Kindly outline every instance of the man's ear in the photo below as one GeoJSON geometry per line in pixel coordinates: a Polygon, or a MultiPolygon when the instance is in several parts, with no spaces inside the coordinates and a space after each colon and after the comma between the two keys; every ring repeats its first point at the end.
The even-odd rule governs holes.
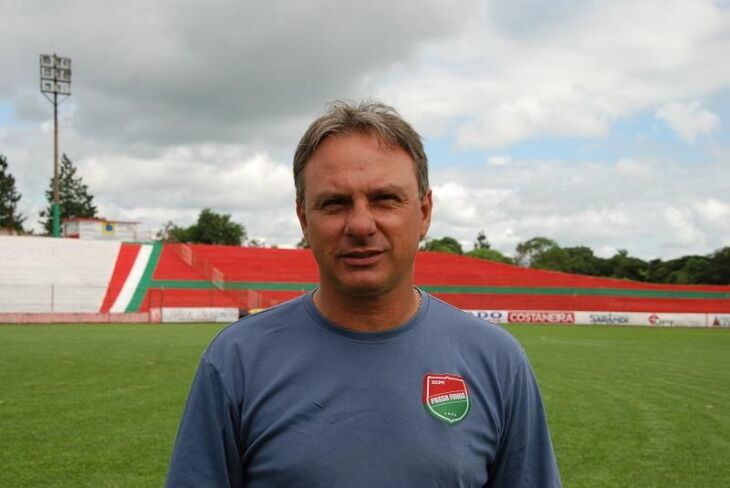
{"type": "Polygon", "coordinates": [[[430,187],[427,192],[424,196],[421,201],[420,207],[421,213],[421,223],[420,236],[421,240],[426,236],[430,226],[433,205],[432,198],[432,192],[430,187]]]}

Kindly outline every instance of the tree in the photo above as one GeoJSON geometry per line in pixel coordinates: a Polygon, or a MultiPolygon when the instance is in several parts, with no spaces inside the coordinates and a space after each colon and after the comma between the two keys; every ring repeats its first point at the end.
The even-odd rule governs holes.
{"type": "Polygon", "coordinates": [[[654,259],[647,264],[646,281],[661,283],[692,284],[725,285],[730,284],[730,246],[720,249],[709,255],[705,256],[689,255],[665,261],[654,259]]]}
{"type": "Polygon", "coordinates": [[[21,224],[27,219],[17,212],[17,205],[21,197],[16,188],[14,178],[8,170],[8,165],[6,157],[0,154],[0,228],[11,229],[20,233],[25,232],[21,224]]]}
{"type": "Polygon", "coordinates": [[[490,249],[491,245],[488,241],[484,230],[480,230],[476,238],[476,242],[474,244],[474,250],[486,249],[490,249]]]}
{"type": "Polygon", "coordinates": [[[296,247],[302,249],[309,249],[310,247],[310,245],[306,238],[307,237],[302,236],[302,237],[298,243],[297,243],[296,247]]]}
{"type": "Polygon", "coordinates": [[[669,283],[684,284],[698,284],[703,283],[708,284],[713,270],[712,264],[708,258],[700,256],[688,256],[681,268],[670,273],[669,278],[669,283]]]}
{"type": "Polygon", "coordinates": [[[477,248],[473,250],[466,253],[467,256],[475,258],[482,259],[509,264],[514,264],[514,260],[511,258],[503,254],[495,249],[487,248],[477,248]]]}
{"type": "Polygon", "coordinates": [[[542,252],[538,253],[531,258],[530,265],[531,268],[561,271],[565,272],[570,266],[570,255],[565,249],[556,244],[556,245],[545,248],[542,252]]]}
{"type": "Polygon", "coordinates": [[[430,239],[425,242],[422,248],[423,250],[428,251],[443,252],[457,254],[463,254],[462,248],[459,242],[454,237],[446,236],[440,239],[430,239]]]}
{"type": "Polygon", "coordinates": [[[646,280],[648,268],[648,264],[641,259],[629,256],[626,250],[621,249],[612,257],[608,261],[611,266],[611,277],[638,281],[642,281],[646,280]]]}
{"type": "Polygon", "coordinates": [[[168,242],[187,242],[189,241],[187,232],[187,228],[183,228],[176,225],[171,221],[167,221],[163,226],[164,227],[157,232],[157,239],[161,241],[168,242]]]}
{"type": "Polygon", "coordinates": [[[716,251],[709,256],[711,267],[706,283],[708,284],[723,285],[730,285],[730,246],[727,246],[716,251]]]}
{"type": "MultiPolygon", "coordinates": [[[[517,260],[520,265],[538,269],[546,269],[578,274],[608,277],[656,283],[685,284],[701,284],[724,285],[730,284],[730,247],[722,248],[707,256],[691,255],[665,261],[657,259],[647,262],[639,258],[630,256],[626,250],[620,250],[610,258],[606,259],[595,256],[592,250],[585,246],[561,247],[553,240],[542,237],[536,237],[517,245],[517,260]]],[[[466,254],[473,255],[478,250],[466,254]]]]}
{"type": "MultiPolygon", "coordinates": [[[[97,209],[93,203],[93,196],[89,192],[88,186],[84,184],[81,176],[76,176],[77,169],[67,155],[63,153],[59,171],[59,186],[60,214],[61,220],[72,218],[94,218],[97,214],[97,209]]],[[[49,189],[45,191],[48,204],[47,209],[40,212],[40,217],[44,219],[40,221],[47,233],[51,234],[53,227],[53,214],[52,210],[53,196],[53,178],[51,178],[49,189]]]]}
{"type": "Polygon", "coordinates": [[[600,258],[594,255],[593,250],[585,246],[572,247],[562,248],[565,253],[567,258],[565,267],[559,271],[579,274],[599,276],[610,276],[610,266],[606,259],[600,258]]]}
{"type": "Polygon", "coordinates": [[[231,221],[231,214],[219,214],[205,207],[200,213],[196,223],[187,228],[179,227],[168,221],[158,235],[161,240],[172,242],[184,242],[209,244],[232,245],[240,246],[247,236],[246,228],[241,224],[231,221]]]}
{"type": "Polygon", "coordinates": [[[541,255],[551,249],[559,248],[556,242],[551,239],[544,237],[535,237],[524,242],[518,243],[516,249],[517,255],[515,260],[520,266],[531,267],[534,260],[540,260],[541,255]]]}

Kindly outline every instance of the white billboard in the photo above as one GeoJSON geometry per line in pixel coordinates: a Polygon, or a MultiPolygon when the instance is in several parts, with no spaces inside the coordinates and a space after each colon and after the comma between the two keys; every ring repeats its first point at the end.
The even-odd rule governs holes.
{"type": "Polygon", "coordinates": [[[161,322],[210,322],[229,323],[237,321],[239,317],[239,312],[237,308],[215,308],[211,307],[183,308],[165,307],[161,309],[161,322]]]}
{"type": "Polygon", "coordinates": [[[730,314],[708,314],[708,326],[715,327],[730,328],[730,314]]]}
{"type": "Polygon", "coordinates": [[[507,323],[507,318],[508,312],[503,310],[464,310],[467,312],[479,318],[490,322],[499,324],[502,323],[507,323]]]}

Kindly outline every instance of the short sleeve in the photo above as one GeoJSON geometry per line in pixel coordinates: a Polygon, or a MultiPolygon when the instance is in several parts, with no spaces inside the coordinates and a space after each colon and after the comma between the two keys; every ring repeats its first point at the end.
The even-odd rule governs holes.
{"type": "Polygon", "coordinates": [[[506,406],[505,425],[494,462],[489,468],[489,482],[487,486],[491,488],[558,488],[562,486],[549,432],[544,407],[535,377],[525,356],[517,369],[512,386],[511,395],[506,406]]]}
{"type": "Polygon", "coordinates": [[[239,416],[236,408],[226,391],[220,373],[203,355],[189,394],[175,443],[165,486],[169,488],[198,487],[242,487],[244,483],[242,461],[242,452],[239,433],[239,416]]]}

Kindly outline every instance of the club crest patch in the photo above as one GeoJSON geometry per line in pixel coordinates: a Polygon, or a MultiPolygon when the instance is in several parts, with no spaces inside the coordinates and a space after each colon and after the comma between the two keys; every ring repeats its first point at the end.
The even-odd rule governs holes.
{"type": "Polygon", "coordinates": [[[429,373],[424,376],[423,385],[423,403],[426,410],[431,416],[450,425],[454,425],[464,419],[468,414],[470,403],[467,385],[462,377],[454,374],[441,374],[429,373]]]}

